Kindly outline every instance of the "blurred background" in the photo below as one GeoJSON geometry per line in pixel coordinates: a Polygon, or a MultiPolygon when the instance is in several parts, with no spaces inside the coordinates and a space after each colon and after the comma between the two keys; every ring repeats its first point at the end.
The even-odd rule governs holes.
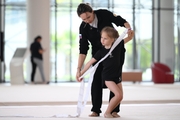
{"type": "MultiPolygon", "coordinates": [[[[167,5],[169,0],[102,0],[50,0],[50,64],[51,64],[49,76],[50,82],[73,82],[77,80],[75,79],[79,48],[79,27],[81,20],[77,15],[76,10],[79,3],[84,2],[90,3],[94,10],[99,9],[107,9],[124,18],[129,22],[135,32],[135,36],[134,39],[125,45],[126,49],[126,56],[124,65],[123,70],[135,69],[139,69],[143,72],[142,79],[143,82],[152,82],[151,67],[151,63],[155,61],[162,61],[161,56],[162,52],[157,51],[164,51],[156,44],[160,38],[158,35],[166,37],[166,33],[162,35],[160,35],[163,28],[157,28],[163,26],[169,26],[166,24],[173,24],[172,29],[170,29],[170,33],[172,33],[173,37],[170,41],[173,45],[173,50],[171,60],[164,62],[168,64],[174,73],[174,78],[175,82],[180,82],[180,15],[180,0],[170,0],[172,5],[167,7],[165,6],[167,5]],[[168,12],[171,16],[169,23],[165,24],[158,26],[162,20],[158,19],[162,10],[168,12]],[[165,1],[166,5],[161,6],[165,1]]],[[[9,65],[15,50],[20,47],[29,47],[27,40],[27,0],[1,0],[1,31],[3,28],[4,38],[4,65],[1,66],[1,70],[5,66],[4,73],[1,72],[1,82],[10,82],[10,72],[9,65]]],[[[29,62],[30,61],[26,60],[23,68],[27,71],[29,62]]],[[[24,71],[26,81],[30,81],[28,76],[28,72],[24,71]]],[[[91,57],[91,53],[88,53],[87,61],[91,57]]],[[[124,30],[121,28],[116,28],[120,32],[124,30]]],[[[165,51],[171,46],[165,46],[165,51]]],[[[166,51],[164,54],[166,55],[166,51]]],[[[2,55],[1,60],[2,62],[2,55]]]]}

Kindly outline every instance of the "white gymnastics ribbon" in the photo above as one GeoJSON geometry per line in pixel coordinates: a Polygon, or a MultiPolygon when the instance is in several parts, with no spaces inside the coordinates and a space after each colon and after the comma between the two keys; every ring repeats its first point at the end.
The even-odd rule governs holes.
{"type": "Polygon", "coordinates": [[[93,66],[86,71],[80,78],[82,78],[88,74],[90,74],[88,82],[86,89],[87,90],[84,90],[85,86],[85,82],[83,81],[81,81],[81,83],[79,92],[79,96],[77,106],[77,110],[75,115],[67,115],[69,114],[65,115],[59,114],[51,116],[46,117],[42,116],[41,117],[28,115],[18,115],[2,116],[0,114],[0,117],[14,117],[31,118],[72,118],[79,117],[84,109],[85,106],[87,102],[88,98],[90,94],[92,81],[93,81],[93,77],[96,70],[99,64],[100,63],[109,56],[109,55],[114,49],[122,40],[124,38],[128,31],[128,29],[126,29],[114,43],[111,48],[109,52],[100,60],[93,66]],[[85,97],[84,95],[85,92],[85,97]]]}

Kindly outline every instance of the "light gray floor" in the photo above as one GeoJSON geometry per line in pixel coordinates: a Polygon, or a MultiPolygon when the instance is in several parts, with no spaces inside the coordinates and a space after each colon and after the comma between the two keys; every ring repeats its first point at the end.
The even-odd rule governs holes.
{"type": "MultiPolygon", "coordinates": [[[[102,113],[100,117],[93,118],[88,116],[91,107],[90,105],[86,105],[86,106],[80,117],[76,118],[67,118],[67,115],[75,115],[76,113],[76,105],[67,105],[63,106],[8,106],[0,107],[0,116],[7,116],[5,117],[0,117],[0,120],[53,120],[57,119],[62,120],[66,120],[70,119],[77,120],[83,120],[88,119],[86,120],[99,119],[111,119],[109,118],[104,118],[102,113]],[[51,117],[55,115],[60,117],[51,118],[51,117]],[[22,117],[17,117],[17,116],[21,116],[22,117]]],[[[119,114],[122,116],[119,118],[114,118],[112,119],[131,120],[179,120],[180,118],[179,109],[180,111],[180,104],[122,104],[121,107],[121,111],[119,114]]],[[[102,109],[103,111],[106,109],[107,105],[103,105],[102,109]]]]}
{"type": "MultiPolygon", "coordinates": [[[[90,113],[91,105],[90,98],[88,99],[88,103],[85,108],[80,117],[76,118],[61,118],[69,114],[72,115],[76,114],[77,101],[79,92],[79,88],[80,84],[78,83],[72,84],[61,83],[63,84],[37,85],[13,85],[13,86],[6,84],[7,85],[0,84],[0,120],[54,120],[60,119],[64,120],[71,119],[78,120],[91,119],[108,119],[103,117],[103,114],[107,106],[109,93],[108,89],[103,89],[103,100],[104,102],[102,106],[102,113],[100,117],[95,118],[87,117],[90,113]],[[58,115],[62,117],[59,118],[49,118],[54,115],[58,115]],[[34,118],[31,117],[34,116],[34,118]]],[[[180,88],[180,84],[135,84],[123,83],[124,94],[124,98],[121,105],[120,118],[114,118],[112,119],[131,120],[180,120],[180,93],[179,95],[180,88]]]]}

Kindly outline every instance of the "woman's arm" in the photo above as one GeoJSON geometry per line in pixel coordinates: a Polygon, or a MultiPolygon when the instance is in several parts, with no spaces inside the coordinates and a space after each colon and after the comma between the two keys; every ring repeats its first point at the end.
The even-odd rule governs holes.
{"type": "Polygon", "coordinates": [[[42,53],[46,51],[42,49],[39,49],[39,53],[42,54],[44,54],[42,53]]]}
{"type": "Polygon", "coordinates": [[[131,29],[131,27],[129,23],[127,22],[124,23],[125,28],[130,29],[131,29]]]}
{"type": "Polygon", "coordinates": [[[79,54],[78,63],[77,70],[80,71],[82,67],[85,60],[86,56],[85,54],[79,54]]]}
{"type": "Polygon", "coordinates": [[[81,73],[80,72],[85,60],[86,56],[85,54],[79,54],[78,63],[76,75],[76,80],[78,80],[81,75],[81,73]]]}

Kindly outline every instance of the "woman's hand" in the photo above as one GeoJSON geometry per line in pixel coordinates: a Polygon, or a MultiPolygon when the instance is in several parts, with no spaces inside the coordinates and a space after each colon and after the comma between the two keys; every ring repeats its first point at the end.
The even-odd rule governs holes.
{"type": "Polygon", "coordinates": [[[76,76],[76,80],[79,82],[80,82],[84,79],[83,78],[79,79],[80,78],[82,74],[81,74],[80,70],[77,70],[76,76]]]}

